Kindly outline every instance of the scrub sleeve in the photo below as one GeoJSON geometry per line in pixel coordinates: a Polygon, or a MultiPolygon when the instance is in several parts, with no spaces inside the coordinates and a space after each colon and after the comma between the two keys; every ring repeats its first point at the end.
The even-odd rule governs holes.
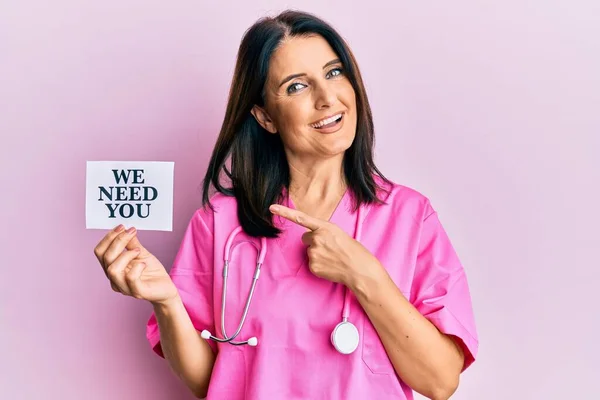
{"type": "Polygon", "coordinates": [[[462,372],[474,362],[478,349],[478,341],[470,293],[465,272],[461,263],[438,217],[437,213],[427,200],[422,227],[410,301],[417,309],[423,315],[443,333],[457,337],[458,341],[464,352],[465,358],[462,372]]]}
{"type": "MultiPolygon", "coordinates": [[[[212,213],[207,212],[203,209],[199,209],[194,214],[189,222],[175,259],[169,274],[178,290],[182,301],[196,330],[200,332],[204,329],[215,332],[213,313],[213,235],[210,227],[214,226],[212,213]]],[[[160,334],[154,311],[147,322],[146,335],[151,347],[159,356],[164,357],[160,343],[160,334]]],[[[209,339],[209,344],[216,354],[217,344],[209,339]]]]}

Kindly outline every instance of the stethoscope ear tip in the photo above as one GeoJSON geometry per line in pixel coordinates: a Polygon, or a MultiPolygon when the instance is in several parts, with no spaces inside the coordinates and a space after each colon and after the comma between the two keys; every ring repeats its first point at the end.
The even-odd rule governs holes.
{"type": "Polygon", "coordinates": [[[252,337],[248,339],[248,345],[253,347],[257,346],[258,342],[257,338],[256,337],[252,337]]]}
{"type": "Polygon", "coordinates": [[[211,335],[211,333],[207,330],[203,330],[201,333],[201,337],[204,339],[210,339],[211,335]]]}

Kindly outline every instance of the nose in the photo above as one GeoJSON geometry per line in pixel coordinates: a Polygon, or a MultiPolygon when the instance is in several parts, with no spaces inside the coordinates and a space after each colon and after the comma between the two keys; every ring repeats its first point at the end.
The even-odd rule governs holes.
{"type": "Polygon", "coordinates": [[[330,108],[336,103],[337,99],[337,94],[334,88],[329,85],[329,82],[325,82],[315,85],[315,105],[317,109],[323,109],[330,108]]]}

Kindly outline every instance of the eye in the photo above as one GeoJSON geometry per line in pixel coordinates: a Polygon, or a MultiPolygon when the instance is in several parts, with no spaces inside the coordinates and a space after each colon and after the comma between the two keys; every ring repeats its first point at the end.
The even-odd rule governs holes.
{"type": "Polygon", "coordinates": [[[335,68],[329,71],[328,75],[335,71],[338,71],[338,73],[333,76],[338,76],[343,74],[343,69],[340,67],[337,68],[335,68]]]}
{"type": "Polygon", "coordinates": [[[289,86],[288,85],[287,92],[288,94],[293,93],[299,90],[301,89],[296,89],[294,88],[298,85],[304,86],[303,84],[299,83],[294,83],[289,86]]]}
{"type": "MultiPolygon", "coordinates": [[[[305,85],[301,83],[296,82],[296,83],[291,84],[286,90],[288,94],[291,94],[296,92],[300,90],[305,85]],[[297,85],[300,85],[300,88],[297,88],[297,85]]],[[[335,77],[338,76],[343,75],[343,68],[339,67],[335,68],[334,68],[328,72],[327,77],[331,76],[335,77]]]]}

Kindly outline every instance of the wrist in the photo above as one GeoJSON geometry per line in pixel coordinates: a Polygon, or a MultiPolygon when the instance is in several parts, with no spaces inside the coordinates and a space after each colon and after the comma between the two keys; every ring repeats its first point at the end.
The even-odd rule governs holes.
{"type": "Polygon", "coordinates": [[[370,264],[366,265],[360,270],[352,274],[347,285],[350,290],[354,293],[357,298],[362,298],[367,299],[372,298],[373,294],[380,290],[388,276],[384,267],[376,260],[370,264]]]}
{"type": "Polygon", "coordinates": [[[155,310],[157,309],[164,310],[172,309],[177,307],[182,301],[178,293],[176,295],[169,297],[169,298],[158,301],[152,301],[150,302],[155,310]]]}

